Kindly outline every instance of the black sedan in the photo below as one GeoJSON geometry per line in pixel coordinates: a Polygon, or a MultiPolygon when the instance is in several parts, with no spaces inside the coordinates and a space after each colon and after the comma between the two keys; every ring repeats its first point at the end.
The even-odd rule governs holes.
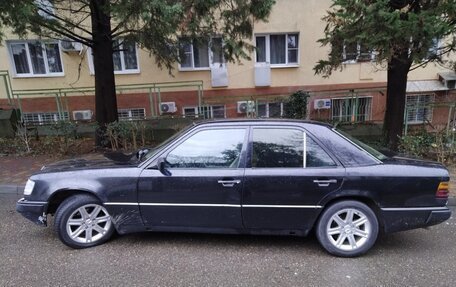
{"type": "Polygon", "coordinates": [[[25,187],[24,196],[17,204],[17,210],[35,223],[46,225],[48,213],[55,216],[54,225],[61,240],[72,248],[85,248],[101,244],[108,240],[115,231],[120,234],[147,231],[293,235],[304,236],[314,229],[321,245],[331,254],[347,257],[357,256],[366,252],[374,245],[379,232],[392,232],[435,225],[448,219],[452,212],[447,208],[449,172],[439,163],[396,157],[388,157],[325,124],[287,120],[234,120],[207,122],[193,125],[154,149],[141,151],[132,158],[90,160],[78,159],[66,161],[43,167],[41,171],[31,176],[25,187]]]}

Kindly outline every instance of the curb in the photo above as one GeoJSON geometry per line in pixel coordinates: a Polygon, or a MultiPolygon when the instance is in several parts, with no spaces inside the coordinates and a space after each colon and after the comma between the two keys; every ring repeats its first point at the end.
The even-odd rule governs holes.
{"type": "MultiPolygon", "coordinates": [[[[23,185],[5,184],[0,184],[0,194],[11,194],[22,195],[24,187],[23,185]]],[[[447,205],[450,206],[456,206],[456,197],[449,197],[448,200],[447,205]]]]}
{"type": "Polygon", "coordinates": [[[9,194],[22,195],[24,187],[23,185],[5,184],[0,184],[0,194],[9,194]]]}

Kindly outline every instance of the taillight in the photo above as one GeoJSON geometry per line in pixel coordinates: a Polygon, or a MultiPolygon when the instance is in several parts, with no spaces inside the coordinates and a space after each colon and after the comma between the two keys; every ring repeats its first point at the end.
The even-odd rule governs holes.
{"type": "Polygon", "coordinates": [[[449,194],[449,182],[441,182],[438,187],[436,194],[436,198],[448,198],[449,194]]]}

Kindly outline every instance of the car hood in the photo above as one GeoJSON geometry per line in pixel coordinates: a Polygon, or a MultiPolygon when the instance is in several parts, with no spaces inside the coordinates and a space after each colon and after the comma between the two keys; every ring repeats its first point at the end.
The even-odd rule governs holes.
{"type": "Polygon", "coordinates": [[[85,157],[79,158],[60,161],[47,165],[42,167],[39,173],[46,173],[64,171],[80,170],[89,169],[114,168],[123,168],[131,166],[133,167],[137,165],[136,157],[131,154],[115,153],[106,153],[104,154],[92,155],[85,157]]]}

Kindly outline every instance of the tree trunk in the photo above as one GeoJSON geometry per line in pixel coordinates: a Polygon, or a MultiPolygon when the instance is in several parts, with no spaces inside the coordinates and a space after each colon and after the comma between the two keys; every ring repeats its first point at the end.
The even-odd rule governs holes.
{"type": "Polygon", "coordinates": [[[408,55],[408,51],[405,48],[403,52],[396,55],[388,62],[387,81],[387,97],[386,110],[384,120],[384,126],[383,128],[386,139],[387,146],[393,151],[397,151],[400,138],[402,136],[403,130],[405,108],[406,96],[407,77],[411,64],[408,55]]]}
{"type": "Polygon", "coordinates": [[[111,33],[111,19],[109,13],[109,0],[91,0],[90,3],[93,40],[93,45],[92,49],[95,75],[95,110],[96,120],[99,126],[99,129],[96,134],[96,146],[103,146],[104,133],[107,124],[118,120],[117,109],[117,104],[113,60],[113,41],[111,33]]]}

